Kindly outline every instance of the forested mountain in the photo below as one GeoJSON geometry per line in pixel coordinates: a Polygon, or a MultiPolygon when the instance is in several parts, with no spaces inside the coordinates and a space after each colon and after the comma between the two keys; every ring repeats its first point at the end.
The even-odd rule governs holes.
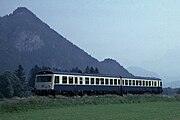
{"type": "Polygon", "coordinates": [[[124,77],[132,77],[133,75],[131,74],[118,63],[114,60],[110,59],[107,59],[101,62],[100,62],[78,47],[52,29],[45,23],[40,20],[36,15],[26,8],[22,7],[16,9],[13,13],[2,17],[0,17],[0,71],[10,70],[14,70],[20,63],[24,67],[27,72],[35,65],[41,66],[44,65],[49,67],[53,67],[58,68],[64,70],[68,70],[77,67],[83,70],[88,66],[97,67],[101,73],[117,75],[124,77]]]}

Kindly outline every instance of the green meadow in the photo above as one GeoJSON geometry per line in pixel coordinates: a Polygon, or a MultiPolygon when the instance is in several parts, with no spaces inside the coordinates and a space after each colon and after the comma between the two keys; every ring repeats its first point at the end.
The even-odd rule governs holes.
{"type": "Polygon", "coordinates": [[[180,101],[179,96],[173,97],[163,96],[148,96],[150,95],[142,96],[135,96],[129,95],[131,96],[123,96],[125,97],[117,96],[106,96],[94,97],[96,96],[90,97],[81,97],[71,98],[63,97],[55,98],[39,97],[23,99],[5,100],[0,102],[0,120],[58,120],[180,120],[180,101]]]}

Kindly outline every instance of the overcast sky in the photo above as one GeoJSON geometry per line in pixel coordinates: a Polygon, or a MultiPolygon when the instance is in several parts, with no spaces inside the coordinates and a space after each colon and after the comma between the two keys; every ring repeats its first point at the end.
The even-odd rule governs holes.
{"type": "Polygon", "coordinates": [[[0,17],[10,13],[18,7],[26,7],[39,17],[43,21],[47,23],[52,28],[69,40],[81,48],[100,61],[106,58],[112,58],[116,60],[125,67],[134,66],[138,66],[155,72],[161,75],[167,75],[180,77],[180,58],[179,54],[180,48],[180,33],[179,35],[180,27],[180,0],[37,0],[0,0],[0,17]]]}

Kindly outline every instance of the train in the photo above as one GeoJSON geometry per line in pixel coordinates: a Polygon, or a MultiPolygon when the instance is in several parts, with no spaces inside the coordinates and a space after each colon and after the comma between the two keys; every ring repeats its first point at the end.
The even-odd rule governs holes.
{"type": "Polygon", "coordinates": [[[36,74],[35,84],[35,88],[34,90],[37,95],[50,95],[48,94],[55,95],[59,94],[64,95],[85,95],[85,94],[89,95],[110,94],[116,94],[120,95],[129,94],[146,94],[144,93],[153,94],[158,94],[162,93],[162,80],[158,78],[150,77],[136,77],[138,76],[130,77],[124,77],[111,75],[101,74],[94,74],[74,73],[66,72],[46,71],[41,71],[36,74]]]}

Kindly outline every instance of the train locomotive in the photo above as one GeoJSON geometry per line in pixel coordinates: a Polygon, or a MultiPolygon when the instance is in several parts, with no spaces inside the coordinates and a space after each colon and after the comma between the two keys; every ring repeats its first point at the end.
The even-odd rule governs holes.
{"type": "Polygon", "coordinates": [[[41,71],[37,73],[35,81],[35,93],[39,95],[46,95],[50,94],[55,95],[55,94],[70,95],[81,95],[88,94],[86,95],[99,94],[117,94],[121,95],[126,94],[142,94],[146,93],[159,94],[162,92],[162,83],[161,79],[157,78],[145,77],[129,77],[129,78],[118,76],[114,76],[99,74],[93,74],[73,73],[64,72],[46,71],[41,71]]]}

